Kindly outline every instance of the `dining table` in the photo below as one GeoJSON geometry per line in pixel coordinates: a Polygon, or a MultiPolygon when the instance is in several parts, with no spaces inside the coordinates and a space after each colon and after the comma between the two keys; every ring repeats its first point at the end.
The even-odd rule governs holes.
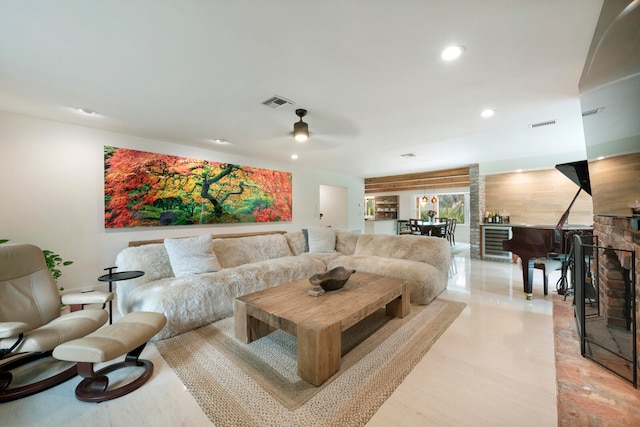
{"type": "Polygon", "coordinates": [[[440,237],[445,237],[446,228],[447,222],[429,222],[424,221],[418,224],[420,228],[422,236],[423,235],[435,236],[440,237]]]}

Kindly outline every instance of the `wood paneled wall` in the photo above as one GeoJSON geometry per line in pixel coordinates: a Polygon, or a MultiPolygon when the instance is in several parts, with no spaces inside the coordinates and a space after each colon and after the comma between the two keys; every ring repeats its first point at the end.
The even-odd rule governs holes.
{"type": "Polygon", "coordinates": [[[594,212],[599,215],[629,216],[632,212],[629,206],[640,199],[640,153],[618,156],[595,161],[589,163],[592,191],[594,198],[594,212]]]}
{"type": "MultiPolygon", "coordinates": [[[[560,172],[554,169],[549,170],[491,175],[484,177],[484,202],[486,211],[495,211],[509,214],[511,223],[520,224],[555,225],[568,207],[578,190],[577,186],[560,172]]],[[[445,170],[365,179],[365,194],[414,190],[422,191],[448,187],[465,187],[470,185],[469,167],[445,170]]],[[[582,190],[571,209],[568,224],[592,225],[593,221],[592,197],[582,190]]]]}
{"type": "MultiPolygon", "coordinates": [[[[550,170],[490,175],[485,177],[485,210],[490,211],[496,211],[509,214],[511,224],[518,224],[555,225],[569,205],[578,190],[577,186],[559,171],[554,169],[550,170]]],[[[568,224],[592,225],[593,221],[592,197],[582,190],[571,209],[568,224]]]]}
{"type": "Polygon", "coordinates": [[[383,177],[369,178],[365,178],[365,194],[388,192],[395,192],[411,190],[417,190],[422,191],[426,190],[431,191],[439,188],[452,187],[469,187],[469,166],[464,167],[437,171],[416,173],[401,175],[383,177]]]}

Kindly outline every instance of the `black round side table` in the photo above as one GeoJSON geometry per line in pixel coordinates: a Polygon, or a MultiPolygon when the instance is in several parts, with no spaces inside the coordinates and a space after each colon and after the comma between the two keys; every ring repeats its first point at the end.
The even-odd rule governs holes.
{"type": "MultiPolygon", "coordinates": [[[[112,283],[117,281],[128,280],[140,277],[145,274],[143,271],[129,271],[117,272],[115,273],[112,271],[118,267],[114,266],[103,269],[109,273],[98,277],[98,281],[105,282],[109,282],[109,292],[112,292],[112,283]]],[[[112,301],[109,301],[109,324],[112,324],[112,301]]]]}

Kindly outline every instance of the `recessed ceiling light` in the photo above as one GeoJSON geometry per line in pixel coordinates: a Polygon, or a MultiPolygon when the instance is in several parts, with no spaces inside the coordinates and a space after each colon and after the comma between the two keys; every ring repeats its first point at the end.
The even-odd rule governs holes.
{"type": "Polygon", "coordinates": [[[97,115],[97,112],[93,110],[86,108],[74,108],[74,110],[82,114],[91,116],[96,115],[97,115]]]}
{"type": "Polygon", "coordinates": [[[484,109],[480,114],[481,117],[486,118],[492,117],[495,113],[496,111],[493,109],[484,109]]]}
{"type": "Polygon", "coordinates": [[[296,154],[292,154],[291,157],[292,160],[294,160],[298,159],[298,155],[296,154]]]}
{"type": "Polygon", "coordinates": [[[461,56],[465,49],[463,46],[449,46],[442,51],[441,55],[442,59],[446,61],[450,61],[456,59],[461,56]]]}
{"type": "Polygon", "coordinates": [[[225,145],[230,144],[230,142],[224,139],[216,138],[218,139],[210,139],[211,142],[221,145],[225,145]]]}

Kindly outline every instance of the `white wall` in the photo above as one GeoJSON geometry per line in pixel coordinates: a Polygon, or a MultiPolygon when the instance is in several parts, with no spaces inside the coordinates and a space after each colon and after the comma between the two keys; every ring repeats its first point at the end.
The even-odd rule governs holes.
{"type": "Polygon", "coordinates": [[[67,289],[82,289],[103,286],[96,279],[106,267],[113,266],[116,254],[132,240],[139,240],[199,235],[209,231],[215,234],[254,231],[283,230],[297,230],[312,225],[319,225],[319,185],[332,185],[346,187],[348,194],[348,229],[363,229],[364,221],[361,205],[364,197],[364,178],[296,168],[295,162],[276,163],[255,158],[240,157],[214,151],[83,127],[0,112],[0,239],[6,238],[14,242],[26,242],[57,252],[66,260],[73,260],[74,264],[64,268],[59,284],[67,289]],[[229,162],[249,166],[287,171],[293,173],[293,221],[279,223],[207,225],[113,229],[104,229],[104,174],[103,149],[105,145],[218,161],[229,162]]]}
{"type": "MultiPolygon", "coordinates": [[[[500,160],[487,162],[479,163],[479,172],[480,176],[514,172],[518,170],[527,171],[554,169],[556,164],[566,163],[587,159],[586,148],[575,151],[562,153],[556,153],[549,155],[543,155],[536,157],[526,157],[515,159],[500,160]]],[[[579,132],[582,134],[583,130],[581,126],[579,132]]]]}

